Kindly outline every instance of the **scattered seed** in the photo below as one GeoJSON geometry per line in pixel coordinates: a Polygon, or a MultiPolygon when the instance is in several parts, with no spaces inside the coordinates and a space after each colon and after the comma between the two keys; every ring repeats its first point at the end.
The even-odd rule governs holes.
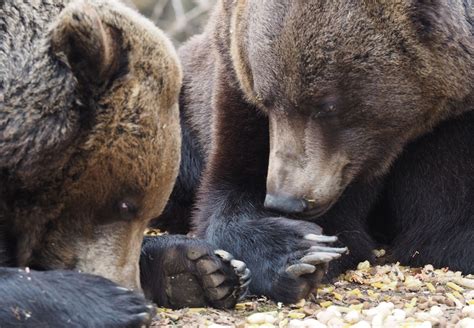
{"type": "Polygon", "coordinates": [[[464,290],[465,289],[452,282],[448,282],[447,284],[446,282],[446,286],[458,292],[463,292],[464,290]]]}

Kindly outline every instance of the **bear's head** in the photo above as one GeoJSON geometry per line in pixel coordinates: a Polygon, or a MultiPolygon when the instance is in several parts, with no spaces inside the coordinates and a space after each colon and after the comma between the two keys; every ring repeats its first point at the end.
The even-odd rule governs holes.
{"type": "Polygon", "coordinates": [[[268,1],[246,0],[225,4],[222,11],[230,17],[229,36],[232,62],[240,86],[247,100],[268,115],[270,130],[270,153],[267,183],[266,207],[289,213],[303,213],[316,217],[326,212],[337,200],[348,185],[357,180],[368,181],[387,172],[391,164],[407,142],[428,131],[440,120],[458,113],[456,107],[460,108],[473,93],[473,59],[474,47],[469,2],[408,0],[404,1],[312,1],[268,1]]]}
{"type": "Polygon", "coordinates": [[[17,265],[41,269],[73,269],[104,276],[130,288],[139,289],[139,257],[143,235],[149,221],[161,213],[170,194],[178,171],[180,155],[180,132],[177,100],[181,83],[181,70],[174,50],[169,40],[149,21],[117,2],[110,0],[74,1],[66,6],[52,24],[46,39],[47,54],[45,76],[56,76],[66,82],[59,86],[49,80],[44,82],[52,85],[50,92],[49,112],[43,115],[56,118],[44,129],[50,129],[49,149],[62,149],[42,157],[37,166],[42,174],[39,178],[30,176],[35,171],[21,172],[22,185],[34,200],[34,206],[17,206],[14,212],[16,217],[12,235],[17,239],[16,248],[17,265]],[[54,101],[59,88],[65,89],[64,101],[54,101]]]}

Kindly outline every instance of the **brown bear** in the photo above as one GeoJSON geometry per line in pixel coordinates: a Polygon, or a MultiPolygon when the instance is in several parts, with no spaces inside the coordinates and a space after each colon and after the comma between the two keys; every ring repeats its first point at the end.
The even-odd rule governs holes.
{"type": "MultiPolygon", "coordinates": [[[[153,307],[131,290],[140,291],[139,260],[144,231],[150,220],[161,213],[171,192],[179,167],[180,136],[178,100],[182,74],[176,54],[170,42],[159,29],[136,12],[113,0],[56,1],[8,0],[0,3],[0,200],[0,322],[5,325],[62,326],[66,323],[83,326],[139,326],[150,320],[153,307]]],[[[154,277],[144,277],[145,294],[162,305],[183,306],[197,303],[231,307],[244,291],[249,275],[245,265],[221,250],[217,252],[205,242],[170,236],[155,238],[155,258],[146,257],[141,269],[156,272],[154,277]],[[180,293],[173,282],[177,274],[195,281],[175,279],[182,284],[180,293]]]]}
{"type": "Polygon", "coordinates": [[[473,99],[474,72],[473,5],[471,0],[449,1],[288,1],[227,0],[219,2],[204,33],[193,38],[179,50],[185,76],[180,101],[183,143],[180,175],[164,216],[188,215],[190,206],[196,207],[193,217],[193,232],[245,261],[252,272],[251,293],[267,295],[279,301],[293,302],[308,295],[322,274],[322,263],[337,257],[343,250],[319,244],[334,239],[320,234],[319,225],[327,235],[335,235],[350,252],[331,264],[329,274],[333,276],[363,260],[370,259],[377,240],[388,242],[396,260],[409,264],[431,263],[474,272],[472,235],[473,231],[474,191],[473,99]],[[197,190],[196,197],[188,194],[197,190]]]}

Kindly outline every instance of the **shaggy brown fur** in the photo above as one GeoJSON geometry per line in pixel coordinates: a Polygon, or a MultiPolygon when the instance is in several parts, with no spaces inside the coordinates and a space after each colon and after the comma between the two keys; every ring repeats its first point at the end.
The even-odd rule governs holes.
{"type": "MultiPolygon", "coordinates": [[[[0,4],[0,27],[8,33],[2,35],[0,50],[2,82],[0,86],[0,179],[0,266],[26,266],[42,270],[72,269],[103,276],[132,289],[139,291],[141,282],[146,296],[161,305],[170,307],[201,306],[232,307],[247,292],[250,273],[244,263],[202,241],[176,236],[150,237],[140,253],[144,230],[150,219],[160,215],[176,178],[180,154],[180,132],[177,102],[181,81],[181,72],[175,52],[167,38],[147,20],[114,0],[36,2],[25,0],[18,2],[8,1],[0,4]]],[[[12,270],[0,268],[0,274],[14,275],[0,287],[6,297],[0,308],[8,309],[21,298],[35,304],[17,304],[50,323],[48,318],[50,311],[56,321],[68,320],[92,299],[104,306],[82,311],[79,321],[82,326],[107,326],[107,320],[124,317],[125,324],[141,323],[152,309],[136,305],[138,296],[121,291],[125,299],[119,297],[111,282],[98,280],[97,286],[89,284],[87,276],[67,273],[68,280],[53,281],[62,272],[34,273],[40,287],[47,286],[57,296],[46,298],[34,288],[24,286],[12,270]],[[56,297],[73,300],[58,308],[56,297]]],[[[0,316],[2,323],[16,317],[6,310],[0,316]]],[[[29,321],[41,325],[43,321],[29,321]]]]}
{"type": "Polygon", "coordinates": [[[233,9],[229,8],[230,52],[236,76],[247,100],[269,115],[271,131],[270,173],[267,183],[268,193],[286,192],[290,196],[315,200],[314,207],[328,207],[354,178],[370,178],[384,174],[407,142],[428,131],[442,120],[471,109],[462,102],[472,97],[474,80],[473,43],[470,23],[462,0],[451,5],[439,0],[430,5],[425,3],[364,1],[360,4],[324,1],[304,3],[242,1],[233,9]]]}
{"type": "Polygon", "coordinates": [[[3,9],[7,32],[1,45],[2,81],[1,140],[2,200],[7,211],[2,213],[10,238],[14,240],[11,257],[15,265],[39,267],[44,269],[75,268],[103,275],[133,288],[138,288],[138,259],[143,232],[149,220],[161,212],[168,197],[177,172],[180,142],[176,99],[181,79],[181,72],[171,44],[152,24],[121,5],[107,1],[74,2],[65,8],[62,2],[49,3],[45,1],[40,10],[58,13],[57,18],[38,11],[24,3],[5,3],[3,9]],[[15,15],[32,22],[30,26],[9,23],[15,15]],[[120,207],[121,201],[129,204],[129,214],[120,207]]]}
{"type": "MultiPolygon", "coordinates": [[[[68,1],[8,1],[0,2],[0,180],[0,266],[29,267],[42,270],[61,269],[74,269],[103,276],[131,289],[140,290],[139,259],[144,230],[150,219],[161,214],[172,189],[179,165],[180,133],[177,99],[181,83],[181,71],[175,51],[170,42],[153,24],[132,10],[114,0],[68,1]]],[[[49,287],[56,297],[69,299],[64,308],[54,309],[58,301],[35,295],[23,295],[21,283],[1,285],[2,292],[20,303],[21,294],[25,297],[24,308],[49,323],[57,319],[76,320],[83,326],[131,325],[140,324],[151,312],[137,296],[128,296],[128,301],[115,294],[116,287],[97,279],[97,286],[84,284],[85,278],[66,273],[67,279],[49,287]],[[89,288],[97,290],[97,295],[109,295],[110,299],[101,301],[107,309],[76,319],[66,306],[82,306],[87,303],[80,293],[86,294],[89,288]],[[50,319],[45,311],[54,313],[50,319]]],[[[57,273],[41,276],[35,273],[46,287],[57,273]]],[[[0,313],[1,321],[8,325],[11,313],[0,313]]],[[[92,303],[99,300],[92,291],[88,297],[92,303]]],[[[8,297],[0,302],[5,309],[9,308],[8,297]]],[[[45,325],[42,321],[29,320],[31,324],[45,325]]],[[[11,271],[0,269],[5,276],[11,271]]]]}
{"type": "MultiPolygon", "coordinates": [[[[193,185],[177,184],[191,191],[200,184],[196,212],[194,216],[195,232],[244,260],[253,272],[252,291],[290,302],[296,301],[310,291],[319,276],[301,273],[319,272],[318,268],[301,267],[297,275],[288,274],[288,266],[307,264],[308,258],[301,258],[301,246],[308,247],[305,234],[320,232],[315,224],[276,217],[281,212],[292,218],[303,217],[321,225],[326,233],[335,234],[350,248],[350,254],[332,265],[332,275],[362,260],[370,259],[374,242],[368,231],[367,222],[391,165],[407,144],[443,122],[473,109],[474,61],[472,1],[285,1],[230,0],[220,2],[204,33],[190,40],[180,51],[184,69],[184,83],[181,100],[184,134],[192,141],[184,140],[184,149],[192,149],[190,160],[184,151],[179,180],[192,181],[183,168],[193,167],[195,180],[204,171],[201,181],[193,185]],[[193,164],[193,157],[204,160],[193,164]]],[[[438,247],[439,263],[462,263],[463,256],[451,257],[438,247]]],[[[470,167],[461,155],[463,171],[461,181],[470,188],[470,167]]],[[[458,216],[468,219],[470,211],[461,205],[458,216]]],[[[443,218],[447,223],[457,220],[457,215],[443,218]]],[[[466,147],[469,137],[459,136],[466,147]]],[[[172,193],[179,201],[180,189],[172,193]]],[[[428,142],[424,149],[437,149],[428,142]]],[[[399,212],[417,212],[408,207],[399,212]]],[[[423,170],[412,166],[418,176],[423,170]]],[[[404,242],[401,248],[415,247],[404,242]]],[[[189,196],[180,198],[187,204],[189,196]]],[[[171,205],[180,203],[172,198],[171,205]]]]}

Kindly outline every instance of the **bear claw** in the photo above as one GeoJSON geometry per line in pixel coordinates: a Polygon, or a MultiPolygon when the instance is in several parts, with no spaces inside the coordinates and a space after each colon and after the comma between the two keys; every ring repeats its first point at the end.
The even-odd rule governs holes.
{"type": "Polygon", "coordinates": [[[215,254],[225,262],[230,263],[230,264],[234,270],[234,273],[239,277],[239,281],[240,285],[238,291],[239,295],[238,299],[239,301],[245,298],[248,293],[249,286],[251,282],[251,271],[247,267],[245,263],[239,260],[235,260],[233,256],[228,252],[220,249],[214,251],[214,255],[215,254]]]}
{"type": "Polygon", "coordinates": [[[136,315],[137,317],[138,318],[144,321],[151,321],[151,314],[146,312],[144,312],[136,315]]]}
{"type": "Polygon", "coordinates": [[[335,242],[338,240],[336,236],[317,235],[315,234],[308,234],[304,236],[304,238],[305,240],[323,243],[330,243],[335,242]]]}
{"type": "Polygon", "coordinates": [[[245,272],[246,266],[244,262],[237,260],[231,260],[231,266],[235,269],[236,273],[241,273],[243,274],[245,272]]]}
{"type": "MultiPolygon", "coordinates": [[[[340,258],[342,254],[347,253],[348,249],[345,247],[333,247],[321,245],[312,245],[307,251],[301,259],[295,264],[287,268],[287,272],[293,273],[297,276],[314,273],[316,270],[316,266],[323,264],[327,264],[333,260],[340,258]],[[309,267],[314,266],[314,270],[309,267]]],[[[338,237],[332,236],[309,234],[304,237],[304,239],[312,242],[329,243],[336,242],[338,237]]]]}
{"type": "Polygon", "coordinates": [[[220,250],[215,250],[214,253],[215,254],[221,258],[223,260],[227,262],[229,262],[235,258],[232,255],[226,251],[219,249],[220,250]]]}
{"type": "Polygon", "coordinates": [[[287,272],[294,275],[299,277],[300,276],[307,274],[311,274],[315,272],[316,271],[316,267],[313,265],[308,264],[304,263],[300,263],[302,264],[295,264],[290,266],[286,269],[286,273],[287,272]]]}
{"type": "Polygon", "coordinates": [[[316,252],[311,252],[306,255],[302,258],[300,260],[301,262],[316,265],[330,262],[330,261],[338,258],[342,255],[340,253],[336,253],[316,252]]]}
{"type": "Polygon", "coordinates": [[[348,248],[346,247],[339,248],[337,247],[316,246],[311,246],[309,250],[311,252],[321,252],[338,253],[343,254],[348,252],[348,248]]]}
{"type": "Polygon", "coordinates": [[[238,299],[239,301],[244,299],[247,295],[249,291],[249,286],[251,282],[251,273],[249,269],[245,267],[243,274],[236,273],[239,277],[239,281],[240,285],[239,292],[240,295],[238,299]]]}
{"type": "Polygon", "coordinates": [[[249,269],[247,267],[244,272],[239,278],[240,278],[240,282],[244,283],[245,282],[249,280],[251,276],[251,273],[249,269]]]}

